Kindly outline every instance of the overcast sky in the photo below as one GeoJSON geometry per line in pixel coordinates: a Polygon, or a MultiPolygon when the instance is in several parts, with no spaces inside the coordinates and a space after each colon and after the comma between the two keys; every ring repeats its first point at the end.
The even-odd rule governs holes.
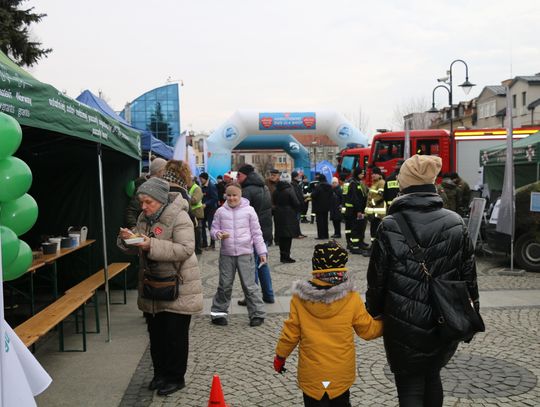
{"type": "MultiPolygon", "coordinates": [[[[181,90],[181,130],[209,131],[219,126],[238,109],[260,109],[266,111],[313,111],[319,108],[337,110],[348,116],[355,115],[360,109],[369,121],[369,133],[376,128],[395,127],[394,110],[409,105],[413,99],[431,104],[431,91],[455,59],[464,59],[469,66],[469,80],[477,85],[467,98],[457,85],[465,80],[464,65],[454,63],[454,103],[477,95],[485,85],[499,85],[502,80],[518,75],[530,75],[540,72],[540,53],[539,32],[540,0],[477,0],[473,1],[403,0],[373,1],[347,0],[175,0],[106,0],[79,1],[67,0],[30,0],[22,5],[35,7],[35,12],[49,14],[31,30],[45,47],[54,48],[52,54],[29,70],[37,77],[74,97],[86,88],[97,94],[100,89],[116,111],[146,91],[165,84],[168,77],[185,82],[181,90]]],[[[448,95],[439,89],[436,99],[438,108],[448,104],[448,95]]]]}

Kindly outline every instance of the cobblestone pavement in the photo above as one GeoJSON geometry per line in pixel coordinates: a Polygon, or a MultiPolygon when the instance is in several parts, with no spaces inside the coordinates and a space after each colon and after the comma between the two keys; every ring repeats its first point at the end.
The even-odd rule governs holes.
{"type": "MultiPolygon", "coordinates": [[[[296,350],[287,361],[288,372],[282,376],[273,372],[272,363],[276,341],[286,314],[269,314],[261,327],[249,328],[247,315],[236,314],[229,317],[229,325],[225,327],[211,326],[208,316],[195,316],[192,321],[190,358],[186,378],[186,388],[170,396],[160,397],[146,389],[152,375],[149,351],[145,352],[120,405],[141,407],[194,406],[207,406],[213,374],[219,374],[227,403],[231,406],[302,406],[301,393],[296,385],[296,350]]],[[[540,307],[513,308],[488,308],[482,312],[488,331],[476,337],[471,344],[462,344],[452,361],[443,372],[443,383],[445,390],[445,406],[540,406],[540,387],[537,379],[540,375],[540,347],[539,343],[540,307]]],[[[391,374],[387,364],[381,338],[368,343],[357,338],[357,351],[358,379],[351,389],[351,404],[358,406],[395,406],[397,398],[391,374]]],[[[298,263],[283,265],[278,263],[279,253],[277,246],[270,247],[270,260],[274,289],[277,296],[288,296],[292,280],[308,278],[311,267],[311,254],[314,244],[315,227],[311,225],[301,225],[308,238],[293,241],[292,256],[298,263]]],[[[493,269],[504,266],[503,259],[491,258],[478,258],[479,285],[481,290],[518,289],[540,289],[540,274],[526,273],[522,276],[501,276],[493,269]]],[[[217,283],[217,268],[218,250],[203,253],[200,260],[205,298],[213,297],[217,283]]],[[[348,266],[354,276],[357,287],[361,292],[365,292],[365,275],[369,259],[351,255],[348,266]]],[[[242,296],[239,282],[235,282],[234,299],[242,296]]]]}

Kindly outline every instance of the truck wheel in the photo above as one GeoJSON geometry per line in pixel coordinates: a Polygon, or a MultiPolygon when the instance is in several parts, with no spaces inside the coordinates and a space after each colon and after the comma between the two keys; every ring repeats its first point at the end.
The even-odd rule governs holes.
{"type": "Polygon", "coordinates": [[[515,259],[517,264],[525,270],[533,272],[540,272],[540,242],[537,241],[533,233],[526,233],[526,234],[519,236],[515,243],[515,259]]]}

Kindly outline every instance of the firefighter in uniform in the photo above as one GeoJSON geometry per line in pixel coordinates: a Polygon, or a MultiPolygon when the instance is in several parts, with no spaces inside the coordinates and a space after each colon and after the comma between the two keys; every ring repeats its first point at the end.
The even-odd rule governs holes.
{"type": "MultiPolygon", "coordinates": [[[[380,168],[376,167],[373,167],[372,172],[372,184],[368,192],[368,199],[365,212],[370,223],[370,227],[371,243],[375,240],[377,229],[383,218],[386,214],[386,203],[383,196],[385,183],[380,168]]],[[[370,255],[370,250],[364,254],[370,255]]]]}
{"type": "Polygon", "coordinates": [[[397,176],[399,173],[400,168],[404,160],[399,160],[396,164],[394,171],[387,178],[384,187],[383,196],[385,203],[386,201],[387,209],[391,205],[394,199],[398,196],[399,192],[399,183],[397,179],[397,176]]]}
{"type": "Polygon", "coordinates": [[[366,206],[368,193],[366,185],[362,181],[365,175],[365,171],[360,167],[356,167],[353,172],[350,182],[343,184],[343,200],[344,204],[342,208],[345,220],[345,236],[347,243],[347,248],[354,254],[363,254],[368,245],[364,243],[364,239],[366,226],[365,210],[366,206]]]}

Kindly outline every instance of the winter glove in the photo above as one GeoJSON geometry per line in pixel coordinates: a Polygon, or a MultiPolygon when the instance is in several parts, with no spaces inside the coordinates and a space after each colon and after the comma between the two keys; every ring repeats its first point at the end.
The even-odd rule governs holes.
{"type": "Polygon", "coordinates": [[[282,374],[282,373],[286,372],[286,368],[284,367],[286,359],[276,355],[274,359],[273,366],[274,364],[274,370],[278,373],[282,374]]]}

